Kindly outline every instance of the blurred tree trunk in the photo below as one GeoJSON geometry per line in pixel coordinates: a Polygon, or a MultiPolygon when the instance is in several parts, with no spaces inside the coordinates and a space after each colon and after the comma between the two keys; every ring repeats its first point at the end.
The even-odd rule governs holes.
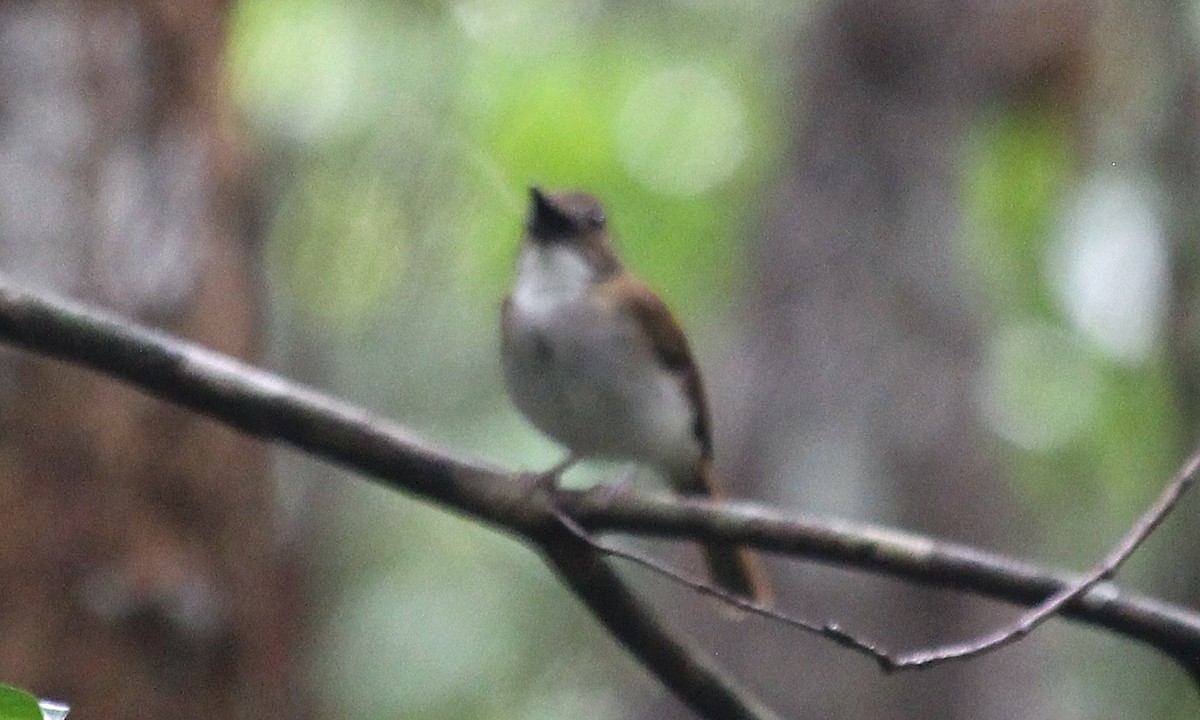
{"type": "MultiPolygon", "coordinates": [[[[73,705],[72,718],[269,718],[282,716],[290,688],[292,630],[275,548],[273,494],[265,448],[223,428],[77,369],[5,349],[0,357],[0,624],[0,678],[73,705]]],[[[262,343],[262,303],[241,184],[242,160],[231,140],[222,83],[226,3],[147,0],[102,3],[43,0],[0,3],[0,270],[13,281],[69,294],[241,358],[258,360],[262,343]]]]}
{"type": "MultiPolygon", "coordinates": [[[[792,161],[765,229],[751,248],[752,279],[742,415],[734,423],[738,450],[730,473],[761,485],[760,495],[809,512],[881,522],[983,546],[1029,551],[974,415],[975,376],[982,362],[983,334],[959,258],[961,151],[973,115],[985,101],[1025,94],[1069,99],[1092,14],[1085,0],[896,2],[892,0],[845,0],[826,4],[805,39],[792,161]]],[[[814,643],[789,655],[796,661],[762,669],[766,687],[792,688],[788,711],[809,717],[922,719],[1025,716],[1028,700],[1013,697],[1013,687],[1036,682],[1029,656],[1009,651],[1002,657],[887,678],[860,658],[814,643]]],[[[818,620],[833,618],[897,650],[959,641],[1013,616],[990,605],[815,568],[780,569],[781,595],[789,608],[818,620]]]]}

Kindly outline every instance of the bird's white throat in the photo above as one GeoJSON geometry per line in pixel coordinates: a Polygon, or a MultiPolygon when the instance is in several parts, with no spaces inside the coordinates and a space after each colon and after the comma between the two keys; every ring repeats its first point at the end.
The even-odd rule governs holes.
{"type": "Polygon", "coordinates": [[[514,303],[523,308],[538,308],[576,299],[584,293],[593,280],[595,272],[592,266],[574,249],[561,245],[537,245],[531,243],[522,248],[518,266],[518,273],[513,295],[514,303]]]}

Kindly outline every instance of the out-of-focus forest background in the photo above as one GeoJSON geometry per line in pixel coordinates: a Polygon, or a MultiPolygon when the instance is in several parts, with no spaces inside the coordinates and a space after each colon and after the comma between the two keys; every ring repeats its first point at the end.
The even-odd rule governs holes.
{"type": "MultiPolygon", "coordinates": [[[[0,2],[0,271],[21,281],[76,295],[299,378],[397,420],[448,447],[516,469],[548,468],[562,453],[523,422],[504,395],[497,360],[497,310],[510,282],[528,186],[587,189],[604,200],[622,257],[676,309],[704,370],[714,410],[718,463],[734,494],[805,514],[886,523],[1068,569],[1084,569],[1127,529],[1194,442],[1200,401],[1198,219],[1200,208],[1200,4],[1162,0],[763,0],[360,2],[321,0],[90,3],[0,2]]],[[[70,370],[6,351],[0,373],[0,576],[12,591],[0,601],[0,678],[76,704],[78,717],[443,718],[688,717],[687,712],[610,640],[531,552],[507,538],[281,450],[269,475],[264,450],[212,425],[70,370]]],[[[1182,671],[1149,649],[1062,622],[988,657],[923,673],[883,676],[868,660],[756,618],[733,624],[693,594],[630,567],[635,584],[785,716],[827,718],[1192,718],[1200,704],[1182,671]]],[[[1015,617],[1014,608],[825,567],[770,560],[781,609],[858,630],[894,649],[959,640],[1015,617]]],[[[1174,602],[1200,606],[1200,507],[1194,498],[1138,553],[1119,583],[1174,602]]],[[[571,472],[573,485],[620,479],[625,468],[599,465],[571,472]]],[[[690,548],[643,543],[680,566],[698,568],[690,548]]]]}

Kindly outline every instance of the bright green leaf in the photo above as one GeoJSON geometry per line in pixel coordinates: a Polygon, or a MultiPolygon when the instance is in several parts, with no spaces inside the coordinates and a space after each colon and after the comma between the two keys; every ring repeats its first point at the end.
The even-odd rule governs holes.
{"type": "Polygon", "coordinates": [[[0,685],[0,720],[42,720],[43,715],[35,696],[21,689],[6,685],[0,685]]]}

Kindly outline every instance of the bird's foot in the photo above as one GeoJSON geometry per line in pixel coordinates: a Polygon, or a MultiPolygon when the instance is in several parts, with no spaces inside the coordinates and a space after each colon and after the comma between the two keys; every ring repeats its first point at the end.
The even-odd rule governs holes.
{"type": "Polygon", "coordinates": [[[594,501],[606,505],[630,493],[640,469],[637,465],[630,465],[620,478],[614,482],[595,485],[587,491],[588,498],[594,501]]]}
{"type": "Polygon", "coordinates": [[[558,488],[559,480],[561,473],[555,472],[553,468],[549,470],[540,472],[527,472],[523,473],[519,476],[522,483],[531,491],[552,491],[558,488]]]}
{"type": "Polygon", "coordinates": [[[577,462],[578,458],[570,454],[566,459],[545,471],[523,473],[521,479],[528,485],[530,490],[551,491],[558,489],[559,481],[563,473],[577,462]]]}

